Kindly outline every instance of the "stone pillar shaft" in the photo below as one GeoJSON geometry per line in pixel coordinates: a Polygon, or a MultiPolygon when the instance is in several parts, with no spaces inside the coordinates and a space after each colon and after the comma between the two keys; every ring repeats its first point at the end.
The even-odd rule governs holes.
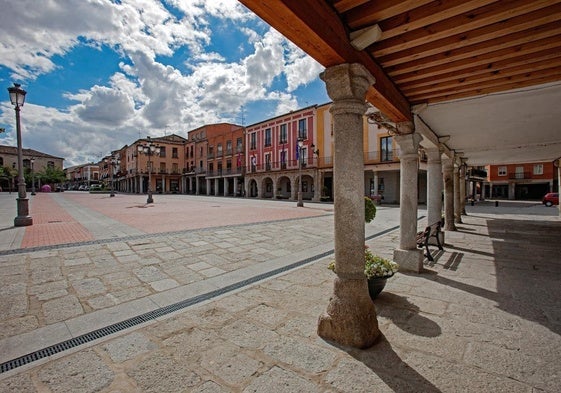
{"type": "Polygon", "coordinates": [[[416,241],[417,225],[418,191],[418,146],[422,138],[420,134],[416,133],[410,133],[408,134],[396,136],[395,139],[401,150],[400,157],[400,241],[399,248],[394,251],[394,259],[400,266],[400,270],[418,272],[422,271],[422,252],[417,249],[416,241]]]}
{"type": "Polygon", "coordinates": [[[454,181],[454,223],[462,223],[461,214],[462,207],[461,203],[460,186],[460,170],[459,166],[455,165],[453,171],[454,181]]]}
{"type": "Polygon", "coordinates": [[[334,292],[325,313],[320,316],[318,323],[318,335],[339,344],[362,348],[367,348],[374,344],[379,332],[374,305],[368,294],[367,284],[364,274],[364,207],[363,118],[366,109],[365,98],[368,88],[374,83],[374,79],[363,65],[356,64],[343,64],[326,69],[320,76],[325,81],[328,94],[333,101],[330,111],[333,117],[334,131],[334,202],[336,278],[334,282],[334,292]]]}
{"type": "Polygon", "coordinates": [[[447,157],[443,162],[444,193],[445,219],[445,231],[455,231],[457,230],[454,223],[454,185],[453,160],[447,157]]]}
{"type": "Polygon", "coordinates": [[[460,166],[460,171],[459,175],[460,179],[460,194],[461,214],[463,215],[467,215],[466,212],[465,208],[466,200],[466,165],[464,164],[460,166]]]}
{"type": "Polygon", "coordinates": [[[440,149],[436,148],[434,149],[427,149],[426,152],[428,160],[427,163],[427,181],[428,185],[427,206],[427,216],[428,214],[427,223],[430,225],[442,219],[442,202],[443,180],[441,154],[440,149]]]}

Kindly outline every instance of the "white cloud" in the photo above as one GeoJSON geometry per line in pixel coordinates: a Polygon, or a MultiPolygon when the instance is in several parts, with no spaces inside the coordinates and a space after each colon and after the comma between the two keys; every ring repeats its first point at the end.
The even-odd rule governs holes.
{"type": "MultiPolygon", "coordinates": [[[[37,3],[33,0],[8,2],[0,15],[0,32],[3,42],[0,46],[0,63],[21,78],[31,79],[41,74],[57,72],[56,56],[70,55],[73,47],[79,45],[108,46],[122,55],[119,71],[110,76],[107,83],[100,82],[93,86],[65,93],[65,97],[75,102],[70,106],[59,109],[26,104],[21,116],[25,125],[24,146],[66,158],[66,166],[98,159],[100,155],[132,142],[141,136],[174,132],[184,136],[186,131],[210,123],[222,121],[237,122],[241,106],[262,101],[275,104],[273,113],[261,113],[256,121],[297,109],[299,105],[294,90],[316,79],[323,68],[275,31],[267,27],[236,0],[168,0],[163,4],[155,0],[122,0],[116,3],[106,0],[72,0],[37,3]],[[217,46],[206,48],[218,40],[224,26],[215,26],[216,21],[236,21],[232,25],[246,36],[250,53],[239,59],[228,59],[217,50],[217,46]],[[165,65],[158,61],[158,56],[172,56],[180,47],[188,50],[186,69],[181,62],[165,65]]],[[[0,121],[8,126],[1,143],[13,144],[12,107],[1,105],[0,121]]]]}

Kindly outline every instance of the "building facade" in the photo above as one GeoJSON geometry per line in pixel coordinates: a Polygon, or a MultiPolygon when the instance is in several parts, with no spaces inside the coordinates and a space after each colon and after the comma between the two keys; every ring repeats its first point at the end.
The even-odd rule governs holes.
{"type": "Polygon", "coordinates": [[[244,167],[245,156],[244,141],[244,126],[227,123],[206,125],[188,132],[188,138],[185,148],[186,166],[184,172],[184,180],[186,193],[196,195],[233,196],[244,196],[243,181],[245,172],[244,167]]]}
{"type": "Polygon", "coordinates": [[[540,200],[548,192],[554,192],[558,187],[557,171],[552,162],[536,162],[532,163],[493,165],[488,165],[488,182],[485,186],[485,192],[484,197],[493,198],[501,198],[515,200],[519,199],[522,200],[540,200]]]}
{"type": "MultiPolygon", "coordinates": [[[[0,186],[3,191],[17,190],[17,178],[18,174],[17,161],[18,163],[17,147],[11,146],[0,146],[0,186]]],[[[49,168],[62,170],[64,158],[54,156],[32,149],[24,149],[22,151],[24,175],[33,173],[38,174],[49,168]]],[[[37,175],[37,185],[40,189],[40,177],[37,175]]]]}
{"type": "Polygon", "coordinates": [[[173,134],[168,136],[153,138],[149,137],[136,140],[133,144],[125,146],[112,155],[119,157],[119,164],[115,166],[117,190],[133,193],[147,193],[149,188],[153,193],[183,193],[184,187],[182,183],[182,173],[185,166],[185,147],[187,139],[177,135],[173,134]],[[154,150],[147,154],[139,151],[139,147],[154,144],[154,150]]]}
{"type": "MultiPolygon", "coordinates": [[[[245,185],[249,197],[285,199],[296,200],[300,175],[302,179],[302,196],[303,200],[322,201],[333,200],[333,167],[334,145],[332,116],[329,111],[331,103],[310,107],[261,122],[247,127],[246,134],[247,156],[246,164],[248,168],[245,185]],[[301,148],[297,145],[300,138],[303,142],[301,148]]],[[[386,203],[399,203],[400,165],[395,142],[388,130],[370,122],[365,117],[363,123],[364,195],[368,195],[386,203]]],[[[426,202],[426,171],[420,171],[419,180],[419,202],[426,202]]]]}

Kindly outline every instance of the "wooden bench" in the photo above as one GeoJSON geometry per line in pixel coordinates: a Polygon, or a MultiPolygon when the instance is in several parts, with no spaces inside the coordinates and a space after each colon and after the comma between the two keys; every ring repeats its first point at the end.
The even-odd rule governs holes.
{"type": "Polygon", "coordinates": [[[425,247],[426,251],[425,256],[429,261],[434,262],[434,259],[431,254],[429,247],[429,241],[433,236],[436,240],[437,246],[439,250],[444,250],[440,242],[441,225],[441,221],[439,221],[426,227],[424,231],[418,232],[416,238],[417,246],[420,248],[425,247]]]}

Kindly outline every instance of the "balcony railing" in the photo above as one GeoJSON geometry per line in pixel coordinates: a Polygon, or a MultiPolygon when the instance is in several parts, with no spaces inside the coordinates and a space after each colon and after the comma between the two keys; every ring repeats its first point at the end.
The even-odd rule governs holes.
{"type": "Polygon", "coordinates": [[[470,168],[468,171],[468,177],[487,178],[487,171],[479,169],[474,168],[470,168]]]}
{"type": "Polygon", "coordinates": [[[516,173],[513,173],[509,174],[509,179],[514,180],[528,179],[532,179],[532,172],[520,172],[516,173]]]}

